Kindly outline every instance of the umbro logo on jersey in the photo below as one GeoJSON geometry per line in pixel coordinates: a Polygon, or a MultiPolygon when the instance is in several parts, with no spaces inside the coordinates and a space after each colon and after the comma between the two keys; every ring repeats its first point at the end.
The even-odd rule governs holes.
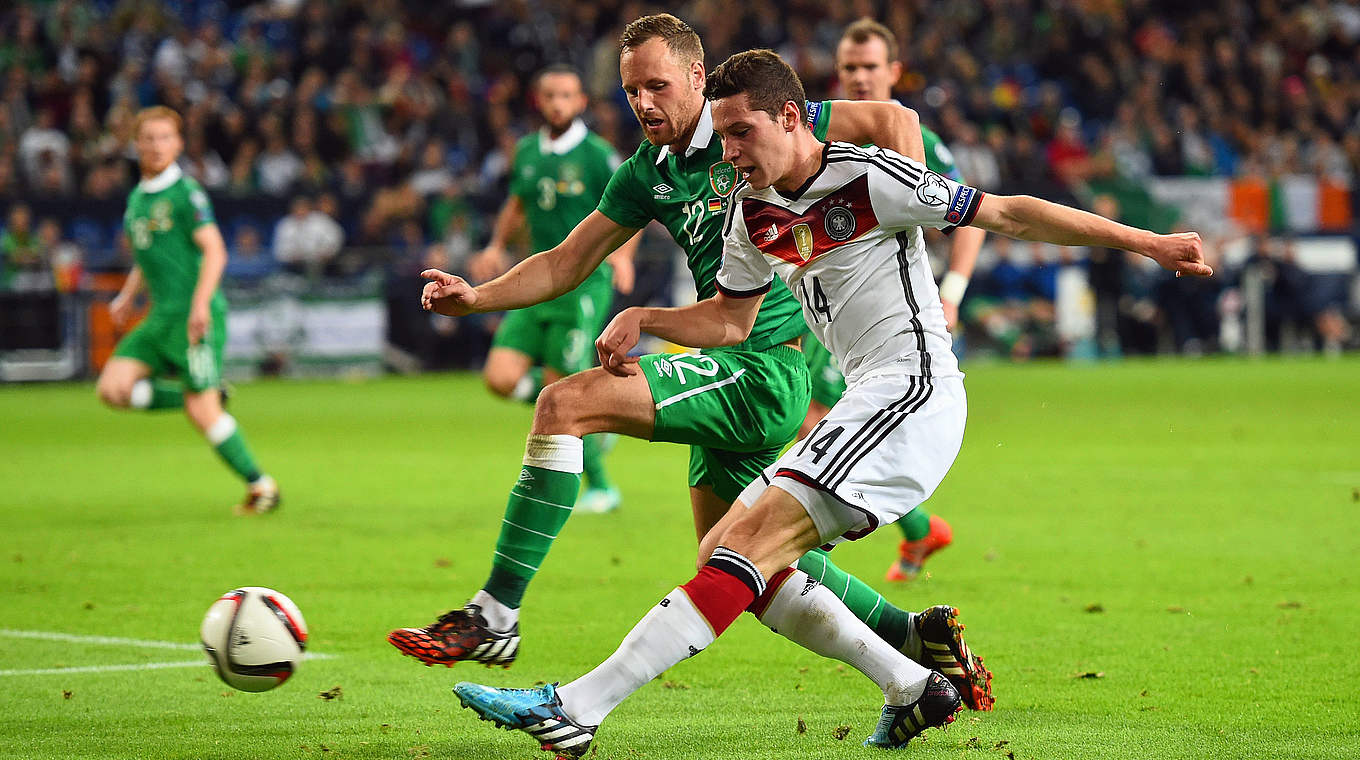
{"type": "Polygon", "coordinates": [[[659,200],[669,200],[669,193],[675,189],[665,183],[661,183],[653,187],[654,193],[654,199],[659,200]]]}
{"type": "Polygon", "coordinates": [[[522,469],[517,480],[517,484],[527,484],[533,482],[535,479],[533,475],[526,469],[522,469]]]}
{"type": "Polygon", "coordinates": [[[764,240],[767,242],[773,242],[780,235],[776,224],[772,223],[764,235],[764,240]]]}

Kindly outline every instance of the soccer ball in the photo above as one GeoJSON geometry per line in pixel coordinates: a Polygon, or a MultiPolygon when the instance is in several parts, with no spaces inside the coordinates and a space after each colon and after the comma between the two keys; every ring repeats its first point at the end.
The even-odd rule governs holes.
{"type": "Polygon", "coordinates": [[[286,596],[269,588],[257,587],[242,587],[226,593],[209,608],[201,624],[200,635],[205,652],[220,678],[234,688],[249,692],[262,692],[280,685],[292,675],[302,658],[308,636],[305,622],[297,606],[286,596]]]}

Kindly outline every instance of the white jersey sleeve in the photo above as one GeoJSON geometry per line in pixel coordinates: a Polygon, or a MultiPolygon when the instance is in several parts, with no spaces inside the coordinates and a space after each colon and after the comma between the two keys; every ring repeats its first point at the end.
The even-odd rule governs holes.
{"type": "Polygon", "coordinates": [[[752,244],[740,206],[739,193],[734,193],[729,201],[729,216],[725,230],[722,263],[716,277],[716,288],[726,296],[742,298],[765,294],[772,286],[775,273],[763,253],[752,244]]]}
{"type": "Polygon", "coordinates": [[[891,150],[871,146],[861,150],[870,155],[870,194],[880,222],[889,229],[904,229],[917,226],[938,228],[949,234],[956,227],[970,225],[985,194],[980,190],[957,182],[931,171],[923,165],[891,150]]]}

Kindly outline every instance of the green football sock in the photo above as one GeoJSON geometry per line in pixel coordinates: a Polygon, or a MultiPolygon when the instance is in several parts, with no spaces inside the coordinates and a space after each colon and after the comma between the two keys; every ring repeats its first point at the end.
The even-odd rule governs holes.
{"type": "Polygon", "coordinates": [[[224,412],[206,433],[208,439],[224,462],[247,483],[251,483],[261,478],[261,473],[234,418],[229,414],[224,412]]]}
{"type": "Polygon", "coordinates": [[[508,500],[493,560],[491,574],[483,589],[511,609],[518,608],[528,585],[539,569],[558,534],[569,518],[580,487],[583,443],[575,435],[529,435],[523,467],[508,500]]]}
{"type": "Polygon", "coordinates": [[[607,489],[613,486],[604,465],[605,453],[605,447],[603,441],[604,434],[594,434],[583,437],[583,473],[588,486],[593,489],[607,489]]]}
{"type": "Polygon", "coordinates": [[[917,506],[911,510],[896,522],[904,537],[908,541],[917,541],[926,537],[930,532],[930,514],[923,507],[917,506]]]}
{"type": "Polygon", "coordinates": [[[183,389],[181,383],[159,379],[143,378],[134,384],[130,397],[130,406],[149,411],[154,411],[184,408],[183,389]]]}
{"type": "Polygon", "coordinates": [[[797,568],[820,582],[838,596],[852,613],[872,629],[883,639],[895,648],[900,649],[906,642],[910,613],[894,606],[868,585],[844,571],[831,562],[827,552],[821,549],[813,549],[798,561],[797,568]]]}

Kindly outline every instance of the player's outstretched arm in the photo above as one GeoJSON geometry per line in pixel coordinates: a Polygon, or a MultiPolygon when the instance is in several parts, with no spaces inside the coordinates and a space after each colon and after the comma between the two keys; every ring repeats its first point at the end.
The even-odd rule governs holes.
{"type": "Polygon", "coordinates": [[[505,272],[511,266],[506,253],[506,246],[517,231],[523,229],[526,219],[522,201],[519,196],[511,195],[507,199],[498,214],[493,226],[491,237],[484,249],[468,260],[468,271],[473,279],[480,282],[489,280],[505,272]]]}
{"type": "Polygon", "coordinates": [[[564,241],[556,247],[529,257],[498,278],[474,288],[462,278],[433,269],[422,272],[421,276],[430,281],[422,290],[422,306],[427,310],[450,316],[518,309],[553,299],[575,288],[598,267],[602,260],[636,233],[637,229],[620,226],[598,211],[593,211],[577,225],[564,241]]]}
{"type": "Polygon", "coordinates": [[[1201,239],[1198,233],[1191,232],[1163,235],[1125,225],[1088,212],[1028,196],[1005,196],[987,195],[982,200],[971,224],[996,233],[1023,240],[1047,242],[1070,246],[1098,246],[1126,250],[1146,256],[1177,275],[1211,276],[1214,272],[1204,261],[1201,239]]]}
{"type": "Polygon", "coordinates": [[[192,297],[189,317],[187,325],[188,337],[191,344],[196,344],[204,337],[211,325],[211,301],[219,286],[228,258],[226,246],[218,226],[214,223],[200,225],[193,233],[193,240],[201,252],[200,268],[197,282],[192,297]]]}
{"type": "Polygon", "coordinates": [[[918,114],[914,110],[896,103],[871,101],[833,101],[826,137],[832,141],[848,142],[858,145],[872,144],[895,151],[925,164],[924,146],[918,114]]]}
{"type": "Polygon", "coordinates": [[[597,352],[602,367],[614,375],[628,376],[636,373],[636,358],[627,355],[637,345],[641,333],[645,332],[679,345],[693,347],[712,347],[736,344],[748,338],[763,299],[763,294],[741,298],[728,297],[719,292],[715,296],[684,307],[667,308],[655,307],[634,307],[621,311],[609,324],[596,342],[597,352]]]}

